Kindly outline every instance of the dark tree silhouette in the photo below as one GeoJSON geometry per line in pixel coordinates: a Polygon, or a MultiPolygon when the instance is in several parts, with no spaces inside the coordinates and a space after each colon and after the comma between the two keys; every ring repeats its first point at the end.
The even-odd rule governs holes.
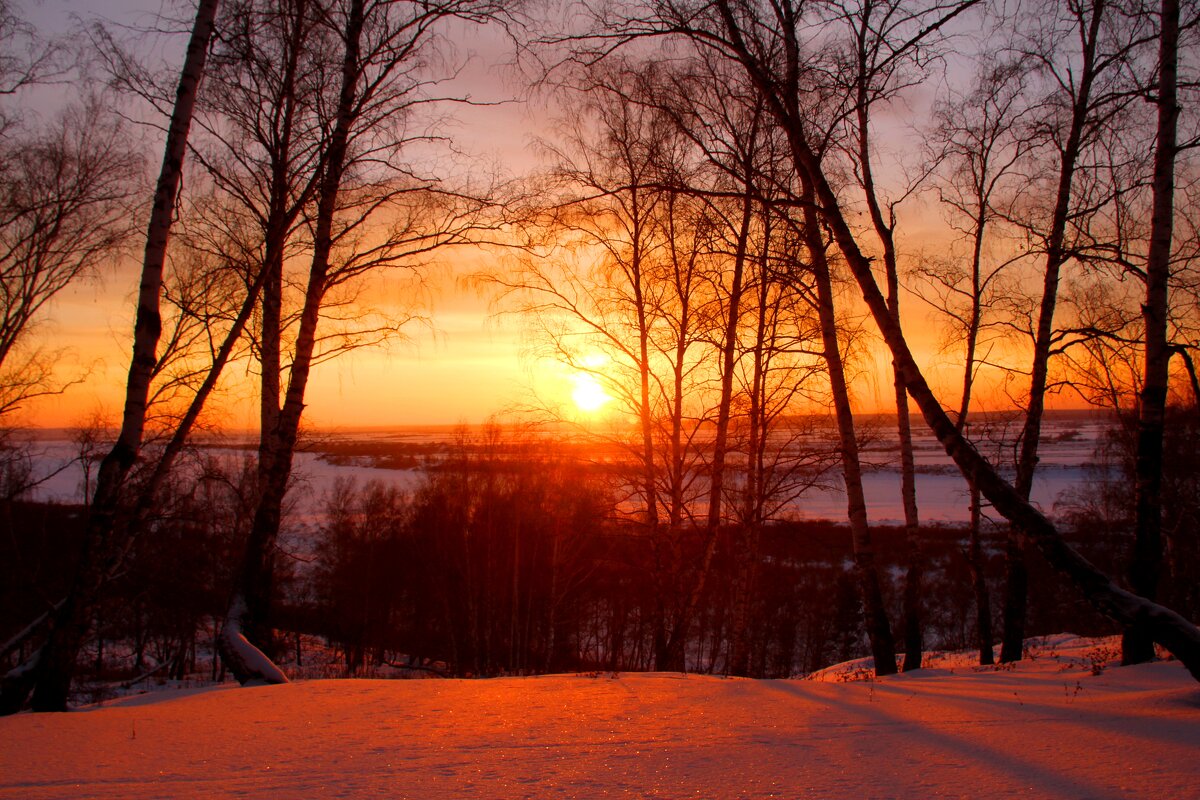
{"type": "Polygon", "coordinates": [[[117,441],[101,463],[90,508],[81,562],[70,591],[53,616],[52,626],[45,642],[28,662],[5,676],[0,702],[0,713],[17,712],[31,691],[34,711],[65,711],[78,651],[87,633],[98,593],[124,549],[115,521],[123,483],[139,456],[146,419],[147,398],[157,362],[156,351],[162,326],[160,304],[164,268],[193,111],[217,11],[218,0],[200,0],[183,64],[148,227],[138,298],[132,358],[130,364],[121,429],[117,441]]]}

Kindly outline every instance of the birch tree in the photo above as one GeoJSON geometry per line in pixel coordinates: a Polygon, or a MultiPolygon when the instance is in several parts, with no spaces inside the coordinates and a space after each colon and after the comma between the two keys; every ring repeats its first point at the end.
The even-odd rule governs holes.
{"type": "Polygon", "coordinates": [[[90,508],[82,558],[69,594],[54,612],[49,636],[31,659],[5,676],[0,694],[0,713],[17,712],[31,692],[34,711],[65,711],[77,653],[89,629],[93,604],[122,547],[115,520],[124,481],[137,460],[142,443],[150,383],[157,362],[156,351],[161,330],[160,298],[167,250],[190,126],[219,1],[200,0],[181,72],[149,222],[139,288],[132,357],[127,382],[123,417],[118,439],[101,463],[90,508]]]}
{"type": "MultiPolygon", "coordinates": [[[[907,26],[911,13],[905,4],[894,0],[866,1],[834,8],[833,14],[846,28],[851,49],[842,68],[847,93],[853,96],[853,113],[847,115],[846,148],[853,164],[882,257],[889,306],[898,323],[900,319],[900,272],[896,240],[897,208],[917,187],[903,187],[891,198],[885,197],[874,175],[878,167],[872,122],[872,108],[884,106],[901,91],[922,77],[921,63],[931,61],[937,54],[928,52],[918,43],[911,43],[904,53],[894,52],[891,31],[907,26]]],[[[893,383],[900,459],[901,493],[907,548],[907,560],[903,605],[904,671],[921,668],[923,657],[923,635],[920,612],[922,569],[920,550],[920,529],[910,415],[902,371],[893,363],[893,383]]]]}
{"type": "MultiPolygon", "coordinates": [[[[1142,308],[1144,331],[1144,371],[1138,414],[1135,468],[1135,543],[1130,575],[1131,589],[1150,600],[1156,599],[1163,561],[1162,526],[1163,461],[1169,363],[1171,356],[1168,341],[1168,306],[1175,207],[1175,161],[1179,150],[1178,123],[1180,114],[1178,85],[1179,75],[1181,11],[1179,0],[1162,0],[1159,10],[1157,85],[1153,95],[1157,113],[1152,182],[1152,216],[1145,270],[1145,298],[1142,308]]],[[[1152,627],[1137,619],[1124,631],[1122,663],[1140,663],[1154,659],[1154,636],[1152,627]]]]}
{"type": "MultiPolygon", "coordinates": [[[[326,75],[337,80],[328,86],[330,104],[322,109],[322,136],[306,228],[311,250],[298,309],[285,390],[273,402],[274,364],[264,364],[263,426],[260,435],[258,500],[220,642],[223,661],[240,682],[287,680],[263,651],[270,651],[274,553],[310,376],[314,365],[362,341],[353,334],[331,340],[318,329],[338,291],[370,272],[389,266],[419,266],[428,254],[449,244],[466,242],[486,201],[453,190],[438,176],[424,175],[404,158],[406,146],[431,137],[414,125],[413,113],[436,100],[429,90],[438,80],[423,70],[433,58],[439,24],[453,18],[481,24],[501,17],[504,7],[486,0],[451,0],[435,4],[398,3],[381,0],[349,0],[317,6],[318,20],[336,46],[340,64],[326,75]],[[371,222],[381,227],[369,237],[366,230],[371,222]]],[[[280,328],[263,329],[263,350],[274,349],[280,328]]]]}

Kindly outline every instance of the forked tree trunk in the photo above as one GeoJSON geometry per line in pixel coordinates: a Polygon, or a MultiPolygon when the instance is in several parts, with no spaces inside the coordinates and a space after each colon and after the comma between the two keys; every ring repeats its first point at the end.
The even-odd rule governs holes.
{"type": "MultiPolygon", "coordinates": [[[[1140,401],[1135,469],[1135,537],[1134,554],[1130,570],[1130,584],[1137,593],[1149,599],[1156,598],[1163,560],[1162,523],[1163,440],[1170,353],[1167,338],[1168,291],[1173,223],[1174,165],[1177,149],[1177,70],[1180,9],[1178,0],[1162,0],[1159,62],[1157,140],[1154,160],[1153,201],[1150,242],[1146,267],[1146,298],[1143,308],[1145,335],[1144,378],[1140,401]]],[[[1154,658],[1153,637],[1145,625],[1136,623],[1126,628],[1123,638],[1123,663],[1141,663],[1154,658]]]]}
{"type": "MultiPolygon", "coordinates": [[[[257,510],[277,504],[281,507],[290,471],[290,457],[279,489],[283,444],[280,439],[281,421],[282,283],[284,253],[292,226],[312,188],[311,182],[294,202],[288,203],[292,187],[286,173],[289,141],[285,140],[274,170],[270,187],[271,203],[265,228],[264,254],[261,275],[263,301],[260,315],[259,348],[261,365],[260,420],[257,477],[259,493],[257,510]]],[[[269,529],[272,523],[265,521],[250,534],[255,543],[247,547],[247,552],[254,552],[253,565],[243,562],[240,598],[244,613],[241,619],[229,616],[235,622],[238,634],[263,645],[269,653],[272,649],[269,610],[274,570],[271,555],[274,550],[273,535],[270,544],[261,544],[262,531],[269,529]],[[247,588],[252,585],[260,588],[252,590],[247,588]]],[[[277,534],[279,522],[277,511],[274,529],[277,534]]]]}
{"type": "Polygon", "coordinates": [[[198,87],[204,70],[219,0],[201,0],[198,5],[175,98],[149,222],[139,289],[132,356],[127,382],[122,425],[117,441],[101,463],[89,515],[80,563],[71,590],[55,614],[47,639],[32,660],[5,677],[0,694],[0,714],[18,711],[31,691],[34,711],[65,711],[78,652],[88,632],[94,607],[103,585],[112,571],[113,561],[123,550],[116,519],[121,489],[141,450],[150,385],[157,362],[156,352],[161,330],[160,300],[166,254],[198,87]]]}
{"type": "Polygon", "coordinates": [[[240,683],[277,683],[287,680],[257,645],[268,646],[271,635],[270,612],[274,586],[273,558],[281,521],[282,503],[290,476],[309,375],[311,370],[322,303],[328,286],[333,223],[346,162],[350,131],[354,122],[360,64],[360,44],[364,23],[364,0],[351,0],[344,36],[345,52],[337,112],[323,164],[324,171],[318,191],[311,266],[295,346],[286,395],[273,430],[262,432],[263,444],[260,450],[260,481],[258,501],[234,594],[220,641],[221,655],[227,667],[240,683]]]}

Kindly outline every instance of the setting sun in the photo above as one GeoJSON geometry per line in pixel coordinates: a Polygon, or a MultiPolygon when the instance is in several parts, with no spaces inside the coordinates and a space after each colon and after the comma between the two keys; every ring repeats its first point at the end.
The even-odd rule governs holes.
{"type": "Polygon", "coordinates": [[[591,413],[599,410],[612,399],[606,392],[593,375],[582,373],[572,377],[575,384],[572,394],[572,400],[581,411],[591,413]]]}

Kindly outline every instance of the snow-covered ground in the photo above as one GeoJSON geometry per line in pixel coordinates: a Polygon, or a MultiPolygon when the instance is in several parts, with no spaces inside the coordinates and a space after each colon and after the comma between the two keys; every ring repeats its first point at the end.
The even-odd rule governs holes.
{"type": "Polygon", "coordinates": [[[859,674],[858,664],[823,672],[821,681],[758,681],[672,674],[573,675],[483,680],[311,681],[272,687],[158,691],[66,714],[0,718],[0,798],[276,797],[501,798],[917,798],[945,797],[1120,798],[1200,798],[1200,687],[1176,661],[1126,668],[1113,667],[1114,643],[1062,636],[1042,642],[1014,669],[971,669],[969,656],[939,656],[931,669],[883,680],[843,682],[859,674]]]}

